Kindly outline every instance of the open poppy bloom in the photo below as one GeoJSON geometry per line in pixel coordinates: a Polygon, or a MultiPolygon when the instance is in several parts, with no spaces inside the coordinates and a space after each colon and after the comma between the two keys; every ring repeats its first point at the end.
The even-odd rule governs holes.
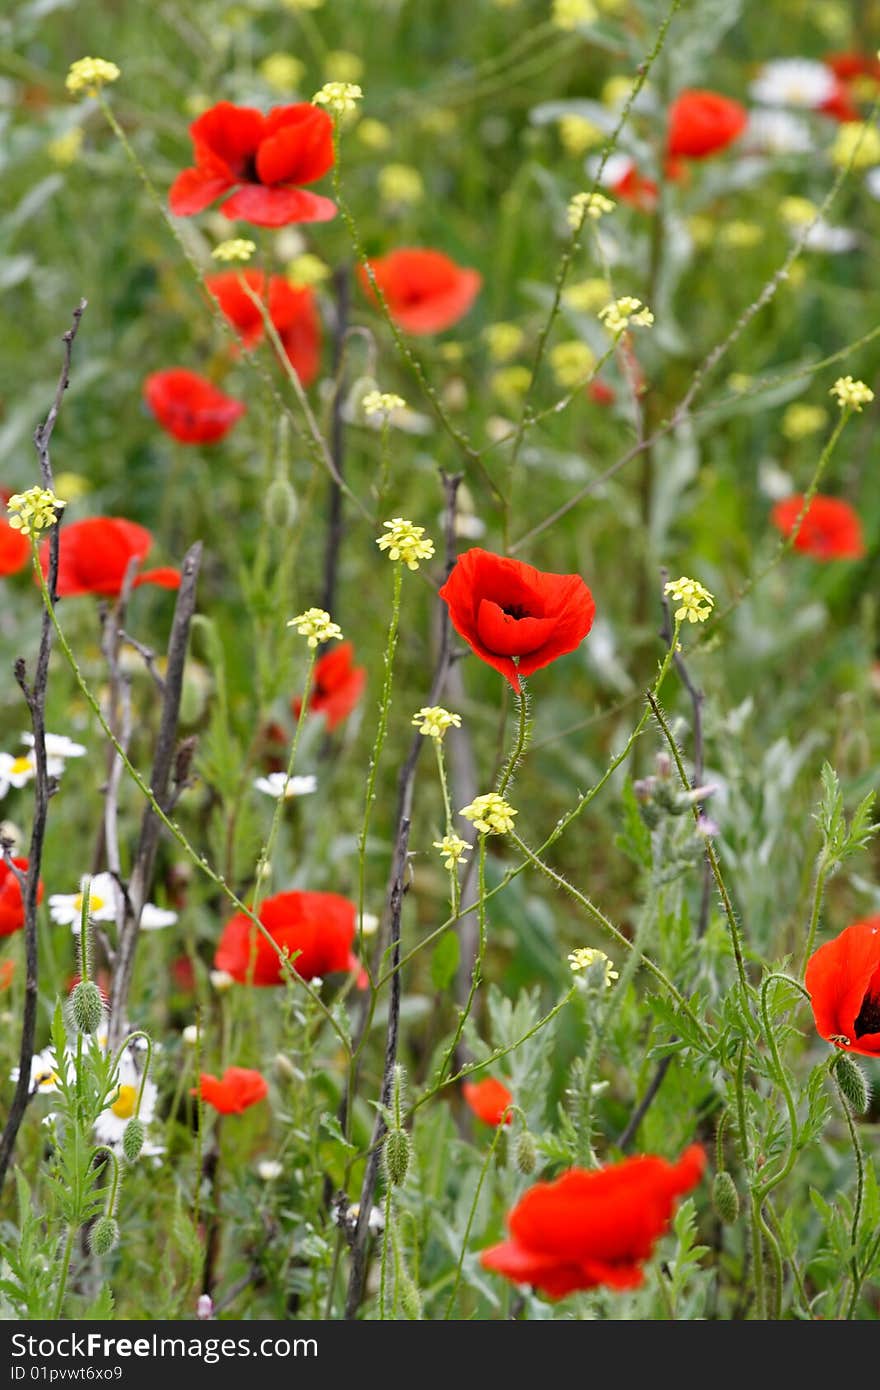
{"type": "MultiPolygon", "coordinates": [[[[259,910],[259,918],[280,950],[289,953],[293,970],[308,981],[335,972],[360,969],[360,965],[352,950],[356,929],[356,904],[334,893],[292,891],[278,894],[265,900],[259,910]]],[[[214,959],[215,969],[224,971],[240,983],[268,986],[284,983],[284,978],[278,953],[245,914],[237,913],[226,922],[214,959]]]]}
{"type": "Polygon", "coordinates": [[[267,299],[265,290],[266,278],[262,271],[230,271],[204,277],[206,287],[217,300],[224,315],[236,329],[246,350],[257,345],[264,335],[264,322],[258,306],[249,298],[241,283],[242,278],[254,294],[265,301],[269,317],[282,342],[287,357],[305,387],[310,385],[317,375],[320,356],[321,331],[314,293],[310,287],[294,288],[282,274],[269,276],[267,299]]]}
{"type": "MultiPolygon", "coordinates": [[[[315,664],[308,704],[310,712],[325,715],[327,731],[332,731],[352,713],[363,692],[366,681],[366,669],[353,664],[353,643],[343,641],[320,657],[315,664]]],[[[298,697],[294,697],[290,705],[295,718],[299,718],[303,701],[298,697]]]]}
{"type": "Polygon", "coordinates": [[[561,575],[543,572],[515,559],[502,557],[475,547],[460,556],[439,595],[447,603],[451,624],[478,656],[503,674],[517,694],[520,690],[520,677],[527,676],[576,648],[591,629],[596,607],[591,592],[580,575],[561,575]]]}
{"type": "MultiPolygon", "coordinates": [[[[400,327],[411,334],[422,335],[440,332],[452,326],[468,313],[482,285],[482,276],[475,270],[461,267],[443,253],[429,248],[399,248],[369,263],[376,281],[384,297],[391,315],[400,327]]],[[[362,265],[359,270],[362,285],[367,294],[374,298],[373,287],[362,265]]]]}
{"type": "MultiPolygon", "coordinates": [[[[865,552],[860,519],[851,506],[843,500],[817,493],[809,503],[794,542],[794,548],[822,561],[861,558],[865,552]]],[[[771,514],[772,523],[787,537],[791,535],[804,505],[804,494],[794,494],[776,503],[771,514]]]]}
{"type": "Polygon", "coordinates": [[[748,116],[746,108],[738,102],[711,91],[701,90],[682,91],[669,108],[668,121],[667,153],[670,157],[705,158],[725,148],[739,137],[746,127],[748,116]]]}
{"type": "MultiPolygon", "coordinates": [[[[132,559],[144,560],[152,545],[152,535],[145,527],[121,518],[89,518],[64,526],[59,534],[59,561],[57,591],[59,597],[74,597],[86,594],[95,594],[102,597],[115,597],[120,594],[128,567],[132,559]]],[[[169,589],[180,588],[180,572],[172,567],[159,567],[136,573],[132,587],[150,584],[169,589]]],[[[47,540],[41,547],[39,557],[44,576],[48,574],[49,558],[49,544],[47,540]]]]}
{"type": "Polygon", "coordinates": [[[192,1089],[191,1094],[198,1095],[221,1114],[238,1114],[265,1098],[269,1089],[266,1080],[258,1071],[239,1067],[228,1067],[220,1080],[211,1074],[200,1073],[200,1086],[192,1089]]]}
{"type": "Polygon", "coordinates": [[[637,1288],[643,1281],[642,1265],[651,1255],[655,1242],[668,1228],[676,1199],[698,1185],[705,1165],[705,1155],[700,1145],[689,1146],[676,1164],[654,1156],[639,1156],[596,1170],[571,1169],[553,1182],[539,1182],[527,1191],[508,1215],[509,1239],[482,1252],[481,1264],[517,1283],[530,1285],[554,1299],[602,1285],[617,1289],[637,1288]]]}
{"type": "Polygon", "coordinates": [[[0,578],[17,572],[24,568],[27,563],[31,553],[30,541],[19,530],[12,528],[4,518],[0,518],[0,578]]]}
{"type": "Polygon", "coordinates": [[[198,117],[190,126],[196,166],[182,171],[169,192],[169,207],[176,216],[194,216],[233,188],[239,188],[220,208],[229,220],[239,219],[259,226],[280,227],[291,223],[328,221],[336,215],[336,205],[329,199],[304,190],[300,185],[312,183],[327,173],[334,163],[332,121],[327,112],[307,102],[273,108],[267,116],[257,109],[221,101],[198,117]]]}
{"type": "Polygon", "coordinates": [[[835,938],[818,948],[811,957],[805,971],[805,985],[810,997],[817,1030],[821,1037],[843,1050],[871,1057],[880,1057],[880,915],[850,925],[835,938]]]}
{"type": "Polygon", "coordinates": [[[188,369],[173,368],[150,374],[144,384],[144,399],[161,427],[181,442],[202,444],[216,442],[225,436],[246,410],[244,404],[226,395],[207,379],[188,369]]]}
{"type": "Polygon", "coordinates": [[[503,1083],[494,1078],[486,1078],[478,1082],[463,1084],[462,1090],[465,1101],[476,1116],[486,1124],[497,1127],[503,1123],[510,1124],[513,1116],[508,1109],[513,1100],[512,1094],[503,1083]]]}
{"type": "MultiPolygon", "coordinates": [[[[21,889],[18,880],[12,870],[4,860],[0,860],[0,937],[8,936],[23,928],[25,920],[25,912],[21,889]]],[[[12,863],[25,875],[28,869],[28,858],[14,857],[12,863]]],[[[43,885],[41,880],[38,885],[37,902],[41,901],[43,896],[43,885]]]]}

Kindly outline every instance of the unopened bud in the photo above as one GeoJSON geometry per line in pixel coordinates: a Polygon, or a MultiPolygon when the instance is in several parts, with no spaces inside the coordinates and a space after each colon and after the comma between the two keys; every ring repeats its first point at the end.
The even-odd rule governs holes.
{"type": "Polygon", "coordinates": [[[99,1217],[91,1229],[89,1236],[89,1244],[91,1252],[98,1257],[108,1254],[116,1245],[119,1239],[119,1228],[116,1220],[106,1214],[99,1217]]]}
{"type": "Polygon", "coordinates": [[[123,1155],[128,1163],[134,1163],[140,1155],[145,1139],[145,1126],[138,1116],[133,1116],[128,1122],[123,1133],[122,1143],[123,1155]]]}
{"type": "Polygon", "coordinates": [[[517,1138],[514,1151],[515,1162],[518,1169],[522,1174],[528,1176],[534,1172],[537,1162],[537,1152],[535,1142],[531,1133],[525,1129],[520,1132],[517,1138]]]}
{"type": "Polygon", "coordinates": [[[405,1180],[409,1165],[410,1153],[410,1143],[408,1134],[404,1130],[395,1129],[388,1132],[384,1150],[384,1161],[386,1172],[391,1183],[397,1186],[401,1185],[405,1180]]]}
{"type": "Polygon", "coordinates": [[[835,1075],[841,1091],[856,1114],[864,1114],[868,1107],[869,1093],[867,1080],[860,1066],[849,1056],[841,1054],[836,1062],[835,1075]]]}
{"type": "Polygon", "coordinates": [[[716,1173],[713,1183],[712,1196],[713,1205],[718,1216],[725,1224],[732,1224],[738,1219],[740,1207],[739,1196],[733,1180],[729,1172],[723,1170],[716,1173]]]}
{"type": "Polygon", "coordinates": [[[74,1025],[79,1033],[91,1035],[98,1030],[104,1015],[104,1005],[99,988],[93,981],[81,981],[74,989],[71,996],[71,1009],[74,1025]]]}

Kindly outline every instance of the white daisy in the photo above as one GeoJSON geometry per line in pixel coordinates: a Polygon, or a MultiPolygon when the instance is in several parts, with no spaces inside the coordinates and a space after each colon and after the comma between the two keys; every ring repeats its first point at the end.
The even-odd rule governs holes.
{"type": "MultiPolygon", "coordinates": [[[[11,787],[18,789],[22,788],[36,776],[36,766],[34,752],[25,754],[14,756],[4,752],[0,753],[0,797],[5,796],[11,787]]],[[[47,772],[49,776],[56,777],[60,776],[64,769],[63,761],[55,757],[47,757],[47,772]]]]}
{"type": "Polygon", "coordinates": [[[821,62],[798,58],[773,60],[763,66],[749,90],[753,99],[767,106],[793,106],[816,110],[833,98],[837,89],[837,79],[831,69],[821,62]]]}
{"type": "MultiPolygon", "coordinates": [[[[31,1071],[30,1094],[38,1093],[47,1094],[58,1090],[58,1074],[55,1066],[53,1049],[47,1047],[33,1056],[31,1063],[31,1071]]],[[[10,1080],[17,1083],[20,1073],[20,1068],[15,1066],[10,1073],[10,1080]]],[[[68,1075],[72,1060],[69,1055],[65,1054],[64,1063],[68,1069],[68,1075]]]]}
{"type": "MultiPolygon", "coordinates": [[[[87,751],[85,746],[75,742],[66,736],[45,733],[45,744],[47,757],[62,759],[75,758],[85,755],[87,751]]],[[[34,737],[32,733],[24,732],[21,737],[24,743],[30,748],[34,748],[34,737]]]]}
{"type": "Polygon", "coordinates": [[[314,775],[294,776],[288,779],[287,774],[283,772],[273,772],[264,777],[260,777],[255,780],[254,787],[264,793],[276,798],[291,799],[298,796],[314,793],[317,788],[317,780],[314,775]]]}
{"type": "Polygon", "coordinates": [[[774,109],[758,109],[750,113],[747,127],[740,142],[741,149],[765,154],[776,155],[803,153],[813,149],[814,143],[808,125],[803,119],[784,110],[774,109]]]}
{"type": "MultiPolygon", "coordinates": [[[[98,922],[116,921],[117,896],[120,891],[114,878],[108,873],[100,873],[91,878],[89,897],[89,919],[98,922]]],[[[71,926],[76,934],[80,930],[83,901],[83,892],[87,879],[84,875],[80,884],[80,892],[68,895],[54,894],[49,897],[49,912],[52,921],[58,924],[71,926]]]]}
{"type": "MultiPolygon", "coordinates": [[[[129,1120],[135,1115],[141,1082],[141,1074],[130,1050],[126,1048],[120,1059],[116,1086],[109,1093],[107,1106],[95,1121],[94,1132],[97,1141],[114,1148],[121,1145],[124,1132],[129,1120]]],[[[155,1115],[158,1096],[158,1088],[148,1075],[144,1088],[138,1117],[148,1127],[155,1115]]],[[[146,1143],[140,1153],[147,1158],[164,1152],[161,1146],[146,1143]]]]}

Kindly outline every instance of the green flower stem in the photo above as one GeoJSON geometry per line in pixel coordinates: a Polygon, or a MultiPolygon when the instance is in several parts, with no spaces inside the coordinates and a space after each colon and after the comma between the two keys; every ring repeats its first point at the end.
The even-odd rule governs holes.
{"type": "Polygon", "coordinates": [[[780,980],[807,994],[798,982],[783,974],[776,972],[768,975],[763,981],[760,990],[760,1009],[765,1039],[771,1054],[775,1076],[783,1095],[788,1117],[789,1138],[787,1154],[782,1166],[776,1173],[763,1180],[757,1189],[760,1202],[781,1182],[787,1177],[793,1167],[797,1154],[798,1123],[796,1106],[788,1076],[782,1062],[775,1033],[770,1019],[767,1001],[767,989],[770,984],[780,980]]]}
{"type": "Polygon", "coordinates": [[[530,726],[528,719],[529,700],[523,680],[520,677],[520,690],[517,695],[519,717],[517,737],[516,742],[510,753],[500,778],[497,792],[503,797],[512,778],[521,760],[529,738],[530,726]]]}
{"type": "Polygon", "coordinates": [[[854,1202],[850,1237],[853,1253],[851,1263],[852,1287],[849,1299],[846,1305],[845,1319],[850,1320],[854,1317],[865,1273],[871,1264],[866,1264],[864,1269],[860,1269],[858,1248],[865,1182],[865,1167],[864,1156],[849,1103],[832,1068],[836,1058],[832,1058],[829,1068],[833,1077],[838,1096],[848,1127],[857,1169],[856,1197],[854,1202]]]}
{"type": "Polygon", "coordinates": [[[805,948],[802,959],[800,973],[805,971],[807,963],[812,955],[829,868],[828,859],[824,848],[819,854],[816,865],[812,903],[805,948]]]}
{"type": "MultiPolygon", "coordinates": [[[[258,916],[261,899],[265,889],[267,874],[280,825],[285,796],[281,795],[277,798],[267,839],[258,860],[254,898],[251,911],[258,916]]],[[[309,699],[318,649],[310,647],[308,663],[301,700],[300,709],[296,724],[286,771],[285,789],[292,778],[301,734],[307,716],[309,699]]]]}
{"type": "Polygon", "coordinates": [[[386,1188],[384,1208],[384,1220],[380,1270],[379,1311],[379,1320],[385,1320],[387,1300],[387,1272],[388,1248],[391,1237],[391,1226],[392,1214],[391,1193],[392,1185],[390,1181],[386,1181],[386,1188]]]}
{"type": "Polygon", "coordinates": [[[171,820],[155,798],[151,789],[134,766],[107,721],[100,704],[86,681],[59,621],[39,565],[34,565],[45,608],[49,614],[61,650],[70,668],[79,689],[98,721],[105,735],[117,753],[126,771],[148,803],[152,811],[179,845],[193,865],[221,891],[237,911],[245,915],[275,952],[286,980],[294,982],[306,991],[323,1013],[347,1055],[351,1049],[346,1035],[311,985],[293,970],[287,958],[259,919],[237,895],[224,878],[213,869],[205,857],[200,856],[178,824],[171,820]]]}
{"type": "Polygon", "coordinates": [[[458,1260],[453,1284],[444,1316],[445,1321],[451,1317],[459,1287],[470,1235],[483,1185],[502,1135],[507,1127],[503,1117],[496,1127],[496,1131],[481,1168],[479,1177],[469,1211],[458,1260]]]}
{"type": "Polygon", "coordinates": [[[117,1154],[110,1146],[102,1144],[93,1149],[92,1160],[99,1153],[103,1153],[109,1157],[112,1162],[113,1168],[112,1184],[105,1207],[105,1215],[112,1217],[116,1209],[117,1195],[120,1178],[120,1166],[117,1154]]]}
{"type": "Polygon", "coordinates": [[[144,1030],[138,1030],[129,1034],[120,1045],[113,1059],[110,1076],[116,1075],[123,1053],[137,1038],[143,1038],[146,1044],[147,1056],[141,1076],[136,1104],[135,1115],[139,1117],[146,1082],[151,1066],[153,1045],[150,1037],[144,1030]]]}
{"type": "Polygon", "coordinates": [[[479,838],[478,857],[478,895],[477,906],[479,931],[478,948],[473,967],[469,992],[464,1008],[460,1012],[455,1034],[441,1062],[438,1074],[438,1083],[442,1084],[448,1067],[453,1058],[460,1041],[482,978],[482,968],[487,942],[487,920],[485,907],[486,897],[485,865],[486,855],[486,834],[482,833],[479,838]]]}
{"type": "MultiPolygon", "coordinates": [[[[442,738],[436,738],[431,740],[434,744],[445,815],[446,834],[451,836],[454,832],[453,814],[446,773],[442,738]]],[[[453,863],[448,872],[450,881],[450,905],[452,909],[452,920],[457,921],[460,912],[461,888],[457,866],[453,863]]]]}
{"type": "Polygon", "coordinates": [[[60,1320],[65,1298],[67,1282],[72,1254],[74,1240],[76,1233],[76,1228],[71,1222],[67,1228],[61,1263],[61,1269],[53,1318],[54,1322],[60,1320]]]}

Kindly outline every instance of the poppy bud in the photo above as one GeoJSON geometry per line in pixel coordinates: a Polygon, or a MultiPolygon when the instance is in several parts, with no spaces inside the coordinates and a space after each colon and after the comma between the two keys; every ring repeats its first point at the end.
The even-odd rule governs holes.
{"type": "Polygon", "coordinates": [[[384,1164],[390,1182],[396,1186],[401,1185],[405,1180],[409,1164],[410,1154],[410,1144],[409,1137],[405,1131],[400,1129],[389,1130],[386,1140],[384,1151],[384,1164]]]}
{"type": "Polygon", "coordinates": [[[837,1060],[835,1068],[835,1076],[841,1091],[856,1114],[863,1115],[868,1107],[869,1094],[867,1081],[861,1067],[849,1056],[841,1054],[837,1060]]]}
{"type": "Polygon", "coordinates": [[[107,1255],[119,1241],[119,1228],[117,1222],[111,1217],[105,1214],[98,1218],[91,1230],[89,1236],[89,1245],[92,1253],[98,1256],[107,1255]]]}
{"type": "Polygon", "coordinates": [[[104,1005],[99,988],[94,982],[85,980],[78,983],[71,995],[71,1008],[74,1025],[79,1033],[91,1035],[97,1031],[104,1015],[104,1005]]]}
{"type": "Polygon", "coordinates": [[[537,1152],[534,1138],[528,1130],[523,1130],[517,1137],[514,1153],[516,1166],[522,1174],[528,1176],[534,1172],[537,1162],[537,1152]]]}
{"type": "Polygon", "coordinates": [[[139,1156],[143,1146],[145,1137],[145,1131],[143,1123],[137,1116],[133,1116],[128,1122],[123,1133],[122,1146],[124,1157],[128,1163],[134,1163],[139,1156]]]}
{"type": "Polygon", "coordinates": [[[713,1205],[718,1216],[726,1224],[732,1224],[738,1219],[740,1207],[738,1192],[729,1172],[723,1170],[716,1173],[713,1183],[712,1192],[713,1205]]]}

